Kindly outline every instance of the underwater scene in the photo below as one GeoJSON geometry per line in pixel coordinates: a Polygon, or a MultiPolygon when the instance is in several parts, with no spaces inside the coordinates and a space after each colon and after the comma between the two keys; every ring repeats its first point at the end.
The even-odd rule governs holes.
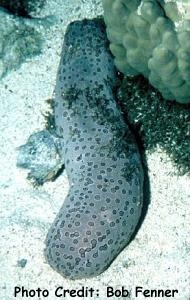
{"type": "Polygon", "coordinates": [[[0,159],[1,163],[0,184],[0,300],[27,299],[67,299],[106,300],[127,299],[131,300],[162,299],[189,300],[190,296],[190,66],[190,0],[9,0],[0,0],[0,159]]]}

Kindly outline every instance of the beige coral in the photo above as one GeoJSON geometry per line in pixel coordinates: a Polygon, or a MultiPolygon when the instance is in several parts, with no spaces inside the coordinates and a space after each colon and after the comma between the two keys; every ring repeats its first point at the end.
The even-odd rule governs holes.
{"type": "Polygon", "coordinates": [[[150,83],[159,90],[166,99],[175,100],[181,103],[190,103],[190,1],[186,1],[140,0],[103,0],[105,22],[107,26],[107,33],[111,43],[110,48],[115,58],[115,63],[119,70],[127,75],[133,75],[142,74],[149,79],[150,83]]]}

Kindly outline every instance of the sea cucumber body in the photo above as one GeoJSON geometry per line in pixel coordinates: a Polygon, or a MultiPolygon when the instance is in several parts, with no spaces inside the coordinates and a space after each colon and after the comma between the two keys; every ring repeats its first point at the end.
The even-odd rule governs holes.
{"type": "Polygon", "coordinates": [[[85,20],[71,23],[66,32],[55,92],[54,114],[57,133],[62,141],[62,153],[70,183],[70,190],[47,235],[46,242],[45,256],[51,266],[63,275],[72,279],[85,278],[98,275],[104,271],[129,241],[141,216],[142,200],[143,172],[138,148],[132,134],[125,122],[115,100],[114,93],[117,80],[117,76],[112,57],[110,53],[103,23],[99,20],[85,20]]]}

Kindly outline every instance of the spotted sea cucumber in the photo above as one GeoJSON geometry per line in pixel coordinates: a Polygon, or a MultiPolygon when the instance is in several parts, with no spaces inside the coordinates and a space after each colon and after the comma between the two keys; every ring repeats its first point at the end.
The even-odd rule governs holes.
{"type": "MultiPolygon", "coordinates": [[[[103,20],[96,19],[72,22],[68,27],[65,36],[57,78],[55,92],[55,99],[53,103],[56,135],[59,141],[59,146],[51,152],[58,153],[66,168],[70,184],[70,190],[47,235],[45,253],[47,261],[56,271],[71,279],[86,278],[98,275],[104,271],[127,244],[133,234],[140,217],[142,208],[143,170],[137,145],[131,132],[125,122],[115,99],[115,91],[117,83],[117,74],[106,36],[103,20]]],[[[35,161],[27,164],[29,148],[34,147],[34,135],[33,141],[21,147],[18,161],[18,165],[28,167],[31,171],[31,177],[38,177],[34,173],[31,166],[35,169],[35,161]]],[[[49,143],[47,134],[44,143],[53,145],[53,140],[49,143]]],[[[36,155],[37,151],[32,151],[36,159],[36,155]]],[[[49,165],[46,169],[46,178],[49,165]]],[[[55,168],[51,166],[51,171],[55,168]]],[[[40,133],[44,136],[44,132],[40,133]]]]}

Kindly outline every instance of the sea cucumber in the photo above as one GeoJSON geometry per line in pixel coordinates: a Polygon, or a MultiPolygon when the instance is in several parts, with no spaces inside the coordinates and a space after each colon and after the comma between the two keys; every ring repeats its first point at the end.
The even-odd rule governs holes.
{"type": "MultiPolygon", "coordinates": [[[[120,252],[129,242],[139,220],[142,208],[143,172],[139,151],[133,135],[125,122],[115,99],[115,90],[117,86],[117,72],[114,66],[113,58],[110,52],[103,21],[99,19],[91,20],[75,21],[68,26],[65,36],[57,78],[55,92],[55,99],[53,103],[56,134],[59,138],[59,154],[64,163],[70,183],[70,190],[47,235],[45,253],[47,261],[54,269],[64,276],[71,279],[86,278],[98,275],[106,269],[120,252]]],[[[22,147],[18,165],[27,166],[27,144],[22,147]]]]}

